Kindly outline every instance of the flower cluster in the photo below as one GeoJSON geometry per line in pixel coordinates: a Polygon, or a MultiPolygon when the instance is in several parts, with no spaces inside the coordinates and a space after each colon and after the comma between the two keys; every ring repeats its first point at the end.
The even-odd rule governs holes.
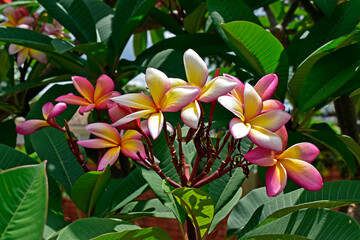
{"type": "MultiPolygon", "coordinates": [[[[55,19],[53,24],[49,23],[45,23],[40,26],[39,19],[35,13],[32,17],[26,7],[20,7],[16,8],[9,6],[3,10],[2,14],[8,19],[0,24],[0,26],[13,27],[21,28],[39,32],[50,36],[54,36],[57,38],[70,38],[67,34],[63,32],[63,28],[55,19]]],[[[32,59],[34,59],[44,64],[48,63],[46,54],[40,51],[30,48],[14,44],[10,44],[8,51],[11,56],[16,54],[17,58],[17,64],[20,68],[27,60],[28,56],[32,59]]]]}
{"type": "MultiPolygon", "coordinates": [[[[73,84],[82,97],[71,94],[60,96],[55,100],[59,102],[55,107],[49,102],[43,110],[45,120],[29,120],[18,126],[17,131],[22,134],[30,134],[43,127],[52,126],[61,129],[54,121],[54,117],[63,111],[65,104],[80,105],[79,114],[90,111],[107,110],[113,125],[102,122],[101,115],[98,113],[99,123],[91,123],[85,128],[98,138],[78,142],[78,144],[88,148],[102,149],[107,148],[107,152],[99,159],[98,170],[103,170],[108,165],[113,165],[122,154],[137,161],[144,166],[154,169],[161,177],[170,181],[161,171],[156,163],[148,134],[155,140],[164,129],[168,145],[173,157],[173,162],[181,180],[182,186],[200,187],[209,181],[230,171],[232,167],[241,167],[246,168],[248,164],[253,164],[268,167],[266,178],[266,188],[269,196],[276,196],[284,189],[288,176],[299,185],[309,190],[319,190],[322,186],[322,180],[318,171],[310,164],[320,152],[312,143],[299,143],[285,150],[287,143],[287,133],[284,125],[290,118],[283,104],[270,98],[274,93],[278,84],[278,77],[274,74],[269,74],[260,79],[254,87],[247,83],[244,84],[234,76],[216,74],[214,78],[208,81],[209,73],[205,63],[197,53],[190,49],[184,53],[184,62],[187,81],[180,79],[169,78],[162,72],[153,68],[147,68],[145,78],[150,93],[132,93],[122,95],[114,90],[114,83],[107,75],[101,75],[97,80],[95,88],[89,80],[79,76],[72,77],[73,84]],[[232,139],[229,143],[227,159],[223,160],[216,174],[206,178],[213,163],[217,158],[224,144],[220,147],[218,142],[214,147],[209,134],[211,125],[205,130],[203,108],[200,104],[212,102],[212,115],[217,101],[236,116],[229,123],[230,132],[226,138],[226,143],[231,133],[232,139]],[[180,158],[184,158],[181,147],[183,141],[180,126],[176,126],[176,131],[165,119],[165,112],[180,112],[183,123],[191,128],[193,133],[197,132],[193,140],[198,152],[198,156],[193,168],[193,172],[190,177],[189,168],[184,161],[178,161],[176,155],[173,144],[176,133],[179,141],[180,158]],[[232,155],[240,142],[246,135],[257,147],[243,155],[243,159],[234,165],[232,155]],[[201,175],[195,176],[199,161],[204,156],[208,156],[208,162],[201,175]],[[207,141],[206,145],[210,149],[204,150],[201,141],[207,141]],[[172,138],[168,138],[168,131],[172,134],[172,138]],[[147,144],[142,142],[143,138],[147,144]]],[[[177,182],[169,182],[175,187],[180,186],[177,182]]]]}

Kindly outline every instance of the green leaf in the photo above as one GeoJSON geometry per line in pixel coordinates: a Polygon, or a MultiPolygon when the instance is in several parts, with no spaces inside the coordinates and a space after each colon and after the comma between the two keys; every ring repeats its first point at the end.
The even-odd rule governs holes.
{"type": "Polygon", "coordinates": [[[152,43],[155,44],[165,39],[164,36],[164,29],[160,28],[158,29],[156,29],[150,30],[150,34],[152,43]]]}
{"type": "Polygon", "coordinates": [[[0,7],[0,12],[4,11],[2,10],[10,6],[14,6],[15,7],[23,5],[38,5],[38,3],[34,0],[29,0],[25,1],[16,1],[5,4],[1,4],[0,7]]]}
{"type": "Polygon", "coordinates": [[[42,129],[31,135],[31,139],[34,147],[39,157],[43,161],[48,160],[47,168],[50,174],[56,178],[64,187],[69,194],[71,189],[75,182],[84,172],[79,163],[77,162],[75,157],[70,150],[65,138],[65,134],[59,130],[51,127],[46,128],[42,129]]]}
{"type": "Polygon", "coordinates": [[[87,6],[83,0],[69,0],[55,1],[39,0],[38,2],[46,9],[49,15],[56,19],[67,29],[76,37],[76,39],[83,43],[88,42],[96,42],[96,35],[95,24],[92,16],[87,6]]]}
{"type": "Polygon", "coordinates": [[[26,166],[15,168],[0,172],[0,183],[1,181],[0,196],[1,200],[0,209],[1,216],[0,221],[0,239],[41,239],[44,226],[45,225],[48,199],[47,181],[44,163],[38,165],[26,166]]]}
{"type": "Polygon", "coordinates": [[[169,208],[165,206],[157,199],[152,199],[148,200],[144,200],[136,201],[131,202],[124,206],[120,213],[115,215],[118,218],[128,221],[132,221],[141,218],[145,217],[149,217],[166,218],[175,219],[175,217],[173,213],[169,208]]]}
{"type": "Polygon", "coordinates": [[[133,41],[133,48],[135,56],[137,56],[143,51],[147,48],[147,31],[144,31],[146,32],[137,33],[132,36],[134,36],[133,41]]]}
{"type": "Polygon", "coordinates": [[[123,239],[150,240],[172,240],[172,239],[165,230],[162,229],[158,227],[152,227],[150,228],[141,229],[133,230],[129,230],[123,231],[119,233],[113,233],[105,234],[95,238],[92,239],[94,240],[110,240],[123,239]]]}
{"type": "Polygon", "coordinates": [[[209,195],[199,189],[189,188],[178,188],[170,192],[173,194],[180,205],[183,208],[194,225],[198,240],[206,236],[213,218],[214,212],[214,207],[213,202],[209,195]]]}
{"type": "Polygon", "coordinates": [[[306,237],[311,239],[320,240],[337,240],[341,239],[352,240],[360,239],[360,226],[354,219],[344,213],[325,209],[313,208],[311,209],[305,209],[294,212],[283,217],[258,228],[237,239],[248,239],[256,236],[261,237],[262,235],[273,234],[286,234],[306,237]]]}
{"type": "Polygon", "coordinates": [[[149,12],[149,17],[153,18],[154,19],[158,22],[161,23],[164,28],[170,32],[176,35],[184,34],[184,32],[182,28],[177,21],[166,12],[162,11],[159,9],[153,6],[149,12]]]}
{"type": "Polygon", "coordinates": [[[120,54],[123,50],[128,40],[132,34],[134,30],[138,27],[145,18],[150,10],[155,4],[157,0],[139,0],[133,1],[121,0],[118,1],[114,19],[112,25],[112,33],[111,38],[114,49],[115,52],[109,51],[110,54],[120,54]]]}
{"type": "Polygon", "coordinates": [[[299,94],[303,83],[310,70],[314,65],[318,61],[323,57],[340,49],[351,44],[360,40],[360,33],[356,32],[336,39],[329,42],[324,45],[318,49],[309,56],[299,65],[289,83],[289,88],[292,97],[296,104],[298,103],[299,94]]]}
{"type": "Polygon", "coordinates": [[[4,48],[0,47],[0,61],[3,65],[2,69],[1,67],[0,70],[0,82],[3,82],[7,80],[8,78],[8,74],[11,73],[12,75],[14,74],[10,72],[15,68],[13,66],[14,60],[13,62],[13,57],[8,54],[8,50],[4,48]]]}
{"type": "Polygon", "coordinates": [[[141,53],[136,59],[135,64],[144,72],[147,67],[154,67],[164,72],[169,77],[174,77],[186,79],[185,71],[183,61],[183,53],[190,48],[197,52],[200,56],[223,55],[230,50],[219,36],[212,34],[183,34],[178,36],[161,41],[141,53]]]}
{"type": "Polygon", "coordinates": [[[56,214],[50,211],[49,210],[47,217],[46,225],[45,226],[43,235],[43,239],[48,239],[55,234],[60,230],[68,225],[68,221],[67,223],[64,219],[64,216],[60,215],[56,215],[56,214]]]}
{"type": "Polygon", "coordinates": [[[337,5],[333,14],[331,18],[323,17],[318,21],[309,29],[305,31],[293,40],[287,49],[290,64],[296,67],[302,62],[316,50],[326,43],[332,40],[347,34],[351,33],[354,29],[358,21],[358,14],[360,10],[360,1],[346,1],[341,4],[337,5]]]}
{"type": "MultiPolygon", "coordinates": [[[[360,44],[353,44],[321,58],[318,62],[316,62],[307,75],[302,85],[299,96],[299,111],[304,112],[312,108],[318,108],[323,105],[326,100],[348,81],[359,72],[360,61],[357,55],[360,54],[360,44]]],[[[358,87],[355,85],[353,91],[358,87]]]]}
{"type": "Polygon", "coordinates": [[[221,26],[230,42],[233,47],[232,48],[238,56],[244,58],[254,70],[258,77],[264,76],[265,74],[276,73],[279,79],[279,83],[275,95],[278,99],[283,100],[286,91],[288,78],[288,61],[282,45],[272,34],[254,23],[242,21],[238,21],[220,25],[221,26]]]}
{"type": "Polygon", "coordinates": [[[351,152],[353,155],[357,160],[360,165],[360,146],[355,140],[350,137],[346,135],[338,135],[337,137],[344,143],[351,152]]]}
{"type": "Polygon", "coordinates": [[[270,4],[279,0],[243,0],[247,5],[253,9],[256,9],[270,4]]]}
{"type": "Polygon", "coordinates": [[[0,122],[0,129],[2,129],[0,133],[0,144],[4,144],[9,146],[11,147],[15,147],[16,145],[17,134],[15,130],[16,125],[15,124],[14,119],[11,119],[0,122]]]}
{"type": "Polygon", "coordinates": [[[360,181],[339,181],[337,182],[333,182],[325,183],[322,189],[314,192],[303,189],[299,189],[286,194],[282,194],[272,198],[267,196],[265,188],[257,189],[253,191],[242,199],[240,201],[231,214],[228,220],[228,235],[243,235],[246,233],[251,231],[261,225],[265,225],[264,221],[266,221],[279,218],[289,213],[306,208],[315,208],[319,207],[324,208],[335,208],[351,204],[360,202],[360,194],[358,190],[360,181]]]}
{"type": "Polygon", "coordinates": [[[331,17],[338,3],[338,0],[314,0],[315,3],[325,15],[329,18],[331,17]]]}
{"type": "Polygon", "coordinates": [[[325,123],[320,123],[322,124],[315,124],[311,126],[311,129],[316,131],[306,132],[301,132],[305,135],[319,142],[327,147],[331,150],[337,155],[345,162],[352,174],[353,176],[355,173],[355,160],[351,152],[345,144],[338,138],[337,134],[333,131],[329,125],[325,123]]]}
{"type": "Polygon", "coordinates": [[[185,212],[178,203],[175,199],[173,195],[171,193],[172,188],[167,180],[162,180],[162,188],[167,198],[165,202],[164,200],[162,203],[169,208],[170,208],[173,213],[179,222],[181,226],[185,223],[186,218],[186,214],[185,212]]]}
{"type": "Polygon", "coordinates": [[[37,162],[32,158],[25,154],[10,147],[6,145],[0,144],[0,153],[1,151],[0,160],[0,169],[4,170],[6,169],[13,168],[19,166],[25,165],[36,164],[37,162]]]}
{"type": "Polygon", "coordinates": [[[109,213],[113,212],[120,208],[121,208],[139,196],[147,190],[148,190],[148,185],[145,180],[142,176],[138,168],[137,168],[129,174],[129,175],[122,179],[111,179],[100,199],[95,210],[94,215],[102,217],[109,213]]]}
{"type": "Polygon", "coordinates": [[[201,28],[205,19],[205,15],[207,11],[207,8],[205,3],[203,2],[204,3],[200,3],[198,7],[192,12],[184,17],[184,27],[186,31],[190,33],[194,33],[198,32],[201,28]]]}
{"type": "Polygon", "coordinates": [[[104,172],[98,172],[92,171],[88,172],[83,175],[76,181],[71,190],[71,197],[77,207],[89,216],[91,215],[91,212],[104,191],[105,187],[106,187],[110,180],[111,176],[110,168],[108,166],[104,172]]]}
{"type": "Polygon", "coordinates": [[[139,227],[128,222],[116,219],[102,218],[97,218],[91,217],[93,218],[88,218],[80,219],[70,224],[63,229],[58,235],[57,240],[86,240],[97,237],[97,236],[108,233],[120,232],[126,230],[132,230],[139,229],[139,227]]]}

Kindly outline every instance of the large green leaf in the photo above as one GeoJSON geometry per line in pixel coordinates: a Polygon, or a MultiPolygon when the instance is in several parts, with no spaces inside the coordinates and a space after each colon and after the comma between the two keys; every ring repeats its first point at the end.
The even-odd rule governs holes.
{"type": "Polygon", "coordinates": [[[46,219],[48,198],[47,181],[45,167],[45,163],[37,165],[19,167],[0,172],[0,180],[1,184],[0,193],[1,202],[0,207],[0,239],[41,239],[42,234],[46,219]]]}
{"type": "Polygon", "coordinates": [[[352,154],[352,153],[344,142],[339,139],[337,134],[334,131],[328,124],[324,123],[319,123],[321,124],[315,124],[310,127],[314,131],[305,132],[301,132],[305,135],[319,142],[327,147],[331,150],[337,155],[345,162],[352,174],[353,176],[355,173],[355,160],[352,154]]]}
{"type": "Polygon", "coordinates": [[[330,19],[338,3],[338,0],[314,0],[315,3],[325,15],[330,19]]]}
{"type": "Polygon", "coordinates": [[[232,48],[238,56],[245,59],[253,69],[255,74],[260,77],[266,74],[274,73],[278,74],[279,82],[275,95],[278,99],[283,100],[286,91],[288,78],[288,60],[282,45],[272,34],[254,23],[243,21],[230,22],[232,23],[222,24],[221,26],[225,33],[231,44],[232,48]]]}
{"type": "Polygon", "coordinates": [[[46,128],[42,129],[31,135],[31,140],[34,147],[39,157],[43,161],[48,160],[47,168],[50,174],[56,178],[64,187],[69,194],[73,185],[78,178],[84,173],[82,168],[69,148],[69,147],[65,138],[65,134],[59,130],[51,127],[46,128]]]}
{"type": "MultiPolygon", "coordinates": [[[[111,39],[112,43],[111,47],[115,48],[113,53],[110,49],[109,54],[120,54],[123,50],[128,40],[132,34],[134,30],[138,27],[145,18],[150,10],[155,4],[157,0],[135,0],[133,1],[121,0],[118,1],[114,19],[112,25],[112,32],[111,39]]],[[[115,56],[113,58],[115,61],[115,56]]]]}
{"type": "MultiPolygon", "coordinates": [[[[237,239],[248,239],[256,236],[262,239],[266,239],[261,237],[262,235],[275,234],[283,234],[308,237],[306,238],[317,240],[355,240],[360,238],[360,226],[354,219],[344,213],[330,210],[328,209],[315,208],[311,209],[304,209],[294,212],[274,221],[260,227],[237,239]]],[[[291,240],[295,238],[287,238],[291,240]]]]}
{"type": "Polygon", "coordinates": [[[60,230],[67,226],[69,223],[64,220],[64,216],[60,215],[57,215],[51,211],[49,211],[47,217],[46,225],[45,226],[43,235],[43,239],[51,239],[51,237],[57,233],[60,230]]]}
{"type": "Polygon", "coordinates": [[[149,228],[132,230],[126,230],[119,233],[114,233],[104,234],[98,237],[92,239],[95,240],[110,240],[123,239],[150,240],[170,240],[172,239],[166,231],[158,227],[153,227],[149,228]]]}
{"type": "Polygon", "coordinates": [[[337,136],[347,147],[351,152],[355,158],[356,158],[358,163],[360,164],[360,145],[352,138],[346,135],[340,135],[338,136],[337,136]]]}
{"type": "Polygon", "coordinates": [[[0,122],[0,129],[2,129],[2,131],[0,133],[0,144],[4,144],[13,147],[17,146],[16,145],[17,134],[15,130],[16,125],[15,124],[14,119],[11,119],[0,122]]]}
{"type": "Polygon", "coordinates": [[[16,167],[19,166],[25,165],[36,164],[37,162],[32,158],[27,155],[8,146],[1,144],[0,145],[0,150],[1,154],[0,159],[0,170],[3,170],[16,167]]]}
{"type": "MultiPolygon", "coordinates": [[[[326,100],[331,96],[348,81],[359,72],[360,61],[358,57],[360,53],[360,44],[353,44],[321,58],[318,62],[316,62],[307,75],[302,85],[299,96],[299,111],[303,112],[315,107],[316,109],[323,105],[326,100]]],[[[359,86],[354,85],[353,91],[359,86]]]]}
{"type": "Polygon", "coordinates": [[[112,179],[109,183],[99,201],[95,210],[94,215],[102,217],[123,207],[130,202],[143,193],[148,189],[148,185],[145,180],[142,176],[138,168],[133,171],[127,176],[123,179],[112,179]]]}
{"type": "Polygon", "coordinates": [[[291,93],[292,98],[297,105],[298,102],[299,94],[303,83],[310,70],[318,60],[327,55],[341,48],[349,45],[360,40],[360,33],[356,32],[336,39],[329,42],[324,45],[318,49],[314,52],[301,63],[296,70],[293,76],[289,82],[289,89],[291,93]]]}
{"type": "Polygon", "coordinates": [[[247,5],[253,9],[256,9],[267,5],[277,1],[278,0],[243,0],[247,5]]]}
{"type": "Polygon", "coordinates": [[[299,209],[320,207],[325,208],[334,208],[360,202],[360,193],[358,189],[360,185],[360,181],[339,181],[337,182],[333,182],[325,183],[321,190],[314,192],[308,191],[303,189],[299,189],[289,193],[280,195],[273,198],[267,197],[265,188],[254,190],[240,201],[231,214],[228,221],[228,235],[243,235],[259,226],[260,224],[264,224],[265,219],[277,219],[289,213],[299,210],[299,209]]]}
{"type": "Polygon", "coordinates": [[[360,9],[360,1],[346,1],[336,6],[335,10],[331,18],[323,17],[318,21],[309,29],[302,34],[298,36],[292,42],[287,49],[290,65],[297,66],[313,52],[320,47],[326,43],[343,35],[351,33],[354,29],[358,21],[358,17],[360,9]]]}
{"type": "Polygon", "coordinates": [[[154,19],[158,22],[161,23],[164,28],[175,35],[184,34],[184,32],[180,24],[172,17],[167,13],[155,7],[154,7],[150,9],[149,16],[154,19]]]}
{"type": "Polygon", "coordinates": [[[207,8],[205,3],[200,3],[196,9],[189,14],[185,16],[184,21],[183,20],[185,30],[190,33],[194,33],[198,32],[201,28],[205,19],[205,15],[207,12],[207,8]]]}
{"type": "Polygon", "coordinates": [[[92,16],[87,6],[83,0],[69,0],[55,1],[39,0],[38,2],[46,9],[50,16],[56,19],[78,39],[81,43],[90,42],[96,42],[96,35],[95,24],[92,16]]]}
{"type": "Polygon", "coordinates": [[[71,197],[77,207],[89,216],[90,216],[92,210],[101,196],[105,188],[109,182],[111,177],[110,167],[107,167],[104,172],[99,172],[91,171],[83,175],[76,181],[71,190],[71,197]]]}
{"type": "Polygon", "coordinates": [[[86,240],[97,237],[97,236],[108,233],[120,232],[126,230],[132,230],[139,229],[139,227],[128,222],[116,219],[102,218],[97,218],[91,217],[93,218],[88,218],[80,219],[70,224],[63,229],[58,235],[57,240],[86,240]]]}
{"type": "Polygon", "coordinates": [[[175,217],[173,213],[169,208],[165,206],[157,199],[151,199],[149,200],[145,200],[135,201],[131,202],[124,206],[124,207],[119,214],[116,214],[116,217],[128,221],[133,221],[133,220],[145,217],[149,217],[166,218],[174,219],[175,217]]]}
{"type": "Polygon", "coordinates": [[[214,207],[213,202],[209,195],[199,189],[191,188],[178,188],[170,192],[173,194],[180,205],[185,211],[192,222],[195,228],[197,235],[197,239],[200,239],[206,236],[213,218],[214,212],[214,207]]]}
{"type": "Polygon", "coordinates": [[[212,34],[183,34],[178,36],[161,41],[141,53],[136,60],[135,63],[144,72],[147,67],[153,67],[162,71],[170,77],[174,77],[186,79],[183,61],[183,53],[190,48],[197,52],[200,56],[223,55],[230,50],[219,36],[212,34]]]}

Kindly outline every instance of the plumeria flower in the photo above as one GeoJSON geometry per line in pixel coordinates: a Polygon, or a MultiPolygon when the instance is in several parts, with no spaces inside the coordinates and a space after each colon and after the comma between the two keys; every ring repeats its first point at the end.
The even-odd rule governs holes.
{"type": "Polygon", "coordinates": [[[55,101],[63,102],[68,104],[75,105],[80,105],[79,113],[83,115],[86,112],[90,111],[94,109],[99,110],[107,110],[107,105],[110,101],[110,98],[121,95],[114,90],[114,83],[112,79],[107,76],[108,75],[102,74],[97,80],[95,89],[92,84],[85,78],[78,76],[72,77],[73,84],[77,90],[83,97],[76,96],[72,93],[58,97],[55,101]]]}
{"type": "Polygon", "coordinates": [[[12,55],[17,54],[17,62],[18,66],[21,66],[26,60],[28,56],[44,64],[48,63],[47,62],[47,58],[46,54],[40,51],[22,46],[13,44],[10,44],[8,49],[9,55],[12,55]]]}
{"type": "Polygon", "coordinates": [[[219,97],[228,93],[237,86],[237,82],[229,78],[222,76],[218,76],[211,80],[212,81],[207,82],[208,74],[208,70],[206,64],[200,56],[196,52],[189,48],[184,54],[184,62],[185,70],[188,82],[184,81],[180,79],[170,79],[172,86],[188,85],[197,87],[201,89],[201,92],[198,97],[187,106],[182,109],[181,116],[183,122],[188,126],[192,128],[197,129],[199,123],[201,112],[199,102],[204,102],[206,103],[216,101],[219,97]]]}
{"type": "Polygon", "coordinates": [[[198,87],[186,86],[171,87],[170,81],[164,73],[154,68],[148,68],[146,71],[145,78],[152,98],[142,93],[136,93],[128,94],[113,98],[111,99],[119,104],[139,110],[122,118],[113,124],[113,126],[117,126],[125,124],[139,118],[144,118],[148,117],[148,128],[153,139],[156,139],[159,135],[162,129],[164,120],[163,112],[175,112],[180,110],[191,102],[199,95],[201,91],[198,87]]]}
{"type": "MultiPolygon", "coordinates": [[[[258,81],[254,87],[255,91],[258,93],[261,98],[263,102],[263,107],[262,112],[273,110],[284,110],[285,106],[280,102],[276,100],[272,99],[270,99],[273,94],[274,94],[278,84],[278,78],[276,74],[268,74],[263,77],[258,81]]],[[[245,85],[238,79],[236,77],[226,74],[223,75],[225,76],[232,79],[238,83],[237,87],[232,90],[231,93],[234,97],[235,95],[237,99],[240,99],[240,102],[243,102],[243,98],[245,85]]]]}
{"type": "Polygon", "coordinates": [[[24,135],[28,135],[33,133],[42,128],[51,126],[56,128],[62,131],[65,131],[55,122],[55,117],[59,116],[67,107],[68,106],[64,103],[58,103],[54,106],[51,102],[45,103],[42,109],[42,113],[45,120],[40,120],[36,119],[28,120],[18,125],[17,125],[16,129],[15,129],[17,133],[24,135]]]}
{"type": "Polygon", "coordinates": [[[56,37],[57,38],[63,38],[65,37],[70,39],[70,36],[63,31],[64,29],[64,28],[58,21],[54,19],[54,24],[52,24],[48,23],[44,24],[44,31],[45,35],[52,35],[56,37]]]}
{"type": "Polygon", "coordinates": [[[113,165],[119,157],[120,152],[126,156],[135,160],[139,161],[141,163],[139,156],[137,154],[138,151],[143,159],[147,158],[145,152],[141,139],[141,134],[134,130],[129,130],[125,132],[125,134],[119,133],[117,129],[106,123],[94,123],[86,126],[87,131],[100,138],[78,141],[78,144],[84,147],[98,149],[109,148],[100,161],[97,170],[101,171],[105,169],[107,165],[113,165]]]}
{"type": "Polygon", "coordinates": [[[245,156],[246,160],[254,164],[261,166],[269,167],[266,174],[266,189],[268,196],[272,197],[281,193],[285,187],[287,182],[287,176],[297,184],[306,189],[312,191],[316,191],[322,188],[323,182],[321,175],[311,163],[315,159],[319,153],[319,149],[317,147],[310,143],[303,142],[292,146],[285,150],[287,143],[287,133],[284,126],[275,133],[282,139],[282,150],[277,152],[259,147],[249,152],[245,156]]]}
{"type": "Polygon", "coordinates": [[[238,95],[238,94],[222,96],[218,98],[219,103],[229,110],[234,113],[237,117],[232,119],[230,122],[229,128],[232,135],[235,139],[239,139],[248,136],[253,143],[261,147],[277,151],[281,151],[282,146],[280,137],[274,133],[276,131],[282,127],[290,118],[289,114],[281,110],[274,110],[262,112],[263,108],[263,103],[262,99],[254,88],[250,84],[246,83],[244,87],[243,95],[238,95]]]}
{"type": "Polygon", "coordinates": [[[16,10],[14,7],[10,6],[6,8],[5,8],[2,13],[8,20],[1,23],[0,22],[0,26],[17,27],[29,28],[25,27],[30,25],[34,22],[34,18],[30,17],[28,9],[24,7],[18,7],[16,10]]]}

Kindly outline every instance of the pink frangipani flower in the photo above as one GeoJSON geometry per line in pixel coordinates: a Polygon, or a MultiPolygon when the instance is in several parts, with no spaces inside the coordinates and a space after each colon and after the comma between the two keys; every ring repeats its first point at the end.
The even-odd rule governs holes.
{"type": "Polygon", "coordinates": [[[48,63],[47,62],[47,58],[46,54],[40,51],[22,46],[13,44],[10,44],[8,49],[9,55],[12,55],[17,54],[17,65],[20,66],[25,62],[28,56],[44,64],[48,63]]]}
{"type": "Polygon", "coordinates": [[[24,135],[28,135],[33,133],[42,128],[51,126],[56,128],[62,131],[65,131],[56,123],[55,118],[56,117],[62,113],[67,107],[68,106],[64,103],[58,103],[54,106],[51,102],[45,103],[42,109],[42,113],[45,120],[40,120],[36,119],[28,120],[18,125],[17,125],[16,129],[15,129],[17,133],[24,135]]]}
{"type": "Polygon", "coordinates": [[[136,93],[128,94],[112,98],[112,100],[120,104],[132,108],[139,110],[122,118],[113,124],[113,126],[119,126],[127,123],[139,118],[143,118],[148,117],[148,127],[151,136],[155,139],[159,136],[163,126],[164,120],[163,112],[175,112],[180,110],[191,102],[199,95],[201,91],[198,87],[188,86],[183,86],[171,87],[170,81],[164,73],[154,68],[148,68],[146,71],[145,78],[152,98],[142,93],[136,93]]]}
{"type": "Polygon", "coordinates": [[[199,94],[197,98],[188,105],[182,109],[181,114],[182,121],[188,126],[192,128],[197,129],[199,123],[201,112],[199,102],[204,102],[206,103],[216,101],[219,97],[228,93],[237,86],[237,82],[227,77],[223,76],[218,76],[211,80],[212,81],[207,82],[208,74],[208,70],[206,64],[200,56],[194,51],[192,49],[188,49],[184,54],[183,60],[184,62],[185,70],[188,82],[184,81],[180,79],[170,79],[172,86],[188,85],[197,87],[201,89],[201,93],[199,94]]]}
{"type": "Polygon", "coordinates": [[[279,136],[274,133],[276,131],[284,125],[290,118],[289,114],[281,110],[263,111],[263,103],[262,99],[255,89],[250,84],[246,83],[244,87],[243,94],[237,94],[222,96],[218,98],[218,102],[238,117],[232,119],[230,122],[229,128],[232,135],[235,139],[239,139],[248,136],[253,143],[261,147],[277,151],[281,151],[281,140],[279,136]]]}
{"type": "Polygon", "coordinates": [[[313,144],[304,142],[296,144],[285,150],[287,143],[287,135],[285,127],[284,126],[275,133],[280,136],[282,141],[282,150],[277,152],[259,147],[249,152],[245,156],[246,160],[254,164],[261,166],[269,167],[266,174],[266,189],[268,196],[272,197],[281,193],[285,187],[287,182],[287,176],[300,186],[311,191],[316,191],[322,188],[323,184],[322,177],[315,167],[310,164],[316,158],[319,153],[319,149],[313,144]]]}
{"type": "Polygon", "coordinates": [[[26,25],[28,26],[34,22],[34,18],[30,17],[28,9],[24,7],[19,7],[15,9],[14,7],[10,6],[6,8],[5,8],[2,13],[7,19],[8,20],[1,23],[0,22],[0,26],[17,27],[18,27],[29,28],[25,26],[22,25],[26,25]]]}
{"type": "Polygon", "coordinates": [[[145,152],[141,139],[141,134],[134,130],[130,130],[126,131],[123,135],[119,133],[117,129],[106,123],[94,123],[86,126],[86,130],[100,138],[78,141],[78,144],[84,147],[91,148],[100,149],[105,148],[109,148],[100,161],[97,170],[101,171],[105,169],[107,165],[113,165],[119,157],[120,152],[126,156],[140,162],[141,160],[137,154],[138,151],[143,159],[147,158],[145,152]]]}
{"type": "Polygon", "coordinates": [[[70,36],[63,31],[64,29],[64,28],[58,21],[54,19],[54,24],[48,23],[44,24],[44,34],[47,35],[52,35],[56,37],[57,38],[63,38],[65,37],[70,39],[70,36]]]}
{"type": "Polygon", "coordinates": [[[63,102],[68,104],[75,105],[80,105],[79,112],[81,114],[83,114],[94,109],[99,110],[107,110],[107,105],[110,101],[110,98],[121,95],[114,90],[114,83],[112,79],[107,76],[108,75],[102,74],[97,80],[95,89],[92,84],[85,78],[78,76],[72,77],[73,84],[77,90],[83,97],[76,96],[70,93],[70,94],[65,95],[58,97],[55,101],[63,102]]]}

